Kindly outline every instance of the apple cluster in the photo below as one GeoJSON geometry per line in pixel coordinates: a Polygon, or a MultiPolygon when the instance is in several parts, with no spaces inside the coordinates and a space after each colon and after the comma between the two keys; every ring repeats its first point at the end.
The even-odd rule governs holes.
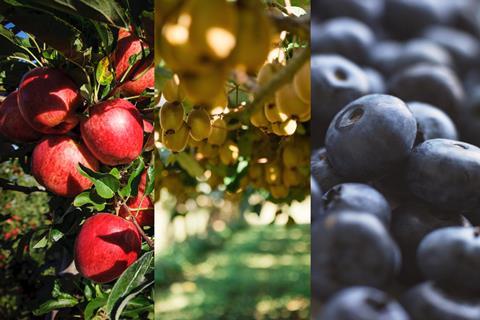
{"type": "MultiPolygon", "coordinates": [[[[31,172],[35,179],[51,193],[59,197],[73,198],[93,186],[93,181],[79,171],[80,163],[84,168],[97,172],[104,166],[121,166],[130,164],[146,150],[153,148],[152,142],[147,139],[154,127],[142,114],[138,108],[124,97],[142,99],[142,92],[154,86],[154,70],[151,60],[141,59],[132,64],[133,58],[148,49],[148,45],[141,40],[131,31],[125,29],[119,31],[117,45],[111,57],[115,73],[116,85],[112,91],[113,98],[89,105],[82,96],[79,87],[64,70],[53,67],[39,67],[31,70],[23,76],[17,90],[9,94],[0,107],[0,133],[14,143],[35,143],[31,158],[31,172]]],[[[108,282],[118,277],[140,255],[142,239],[132,220],[134,216],[139,226],[153,226],[153,202],[145,192],[147,175],[145,171],[141,178],[136,196],[130,198],[118,211],[119,216],[108,213],[99,213],[87,219],[82,227],[75,244],[75,262],[78,270],[85,277],[97,282],[108,282]]]]}

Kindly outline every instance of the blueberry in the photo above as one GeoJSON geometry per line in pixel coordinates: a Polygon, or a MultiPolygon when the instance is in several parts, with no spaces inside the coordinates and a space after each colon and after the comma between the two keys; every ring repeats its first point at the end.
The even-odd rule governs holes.
{"type": "Polygon", "coordinates": [[[379,72],[372,68],[367,67],[363,69],[363,70],[368,79],[369,87],[369,93],[385,93],[386,89],[385,81],[384,78],[379,72]]]}
{"type": "Polygon", "coordinates": [[[446,22],[448,19],[447,13],[438,0],[388,0],[385,4],[385,9],[384,22],[386,29],[396,37],[404,39],[416,35],[419,31],[431,25],[446,22]]]}
{"type": "Polygon", "coordinates": [[[476,299],[469,299],[448,293],[439,288],[430,282],[425,282],[411,289],[402,297],[401,302],[404,307],[409,314],[412,320],[476,320],[480,319],[480,300],[476,299]]]}
{"type": "Polygon", "coordinates": [[[378,70],[383,74],[387,76],[391,74],[395,65],[396,61],[400,58],[402,53],[403,47],[401,43],[389,40],[384,40],[375,43],[369,48],[368,55],[368,64],[378,70]]]}
{"type": "Polygon", "coordinates": [[[312,118],[313,126],[316,130],[312,140],[316,146],[323,140],[323,136],[330,122],[338,111],[352,101],[369,92],[369,84],[368,79],[364,72],[356,65],[350,61],[338,55],[314,55],[311,59],[311,84],[314,89],[312,91],[312,118]]]}
{"type": "Polygon", "coordinates": [[[310,178],[311,198],[312,202],[311,203],[311,219],[312,223],[316,221],[321,218],[324,214],[324,208],[323,201],[322,196],[323,198],[323,193],[318,184],[313,177],[310,178]]]}
{"type": "Polygon", "coordinates": [[[326,137],[326,147],[329,160],[336,172],[344,177],[369,180],[383,176],[401,164],[408,156],[414,143],[416,134],[416,122],[412,113],[403,101],[390,95],[372,94],[353,101],[338,113],[329,126],[326,137]]]}
{"type": "Polygon", "coordinates": [[[357,20],[345,17],[341,17],[326,21],[318,28],[318,32],[312,33],[312,51],[315,53],[333,53],[341,55],[352,61],[362,64],[362,63],[366,62],[367,54],[369,46],[373,44],[375,40],[375,36],[367,25],[357,20]]]}
{"type": "Polygon", "coordinates": [[[332,188],[332,187],[345,181],[345,178],[339,176],[334,170],[329,162],[325,148],[321,148],[313,152],[311,156],[311,173],[314,179],[318,182],[319,186],[322,190],[328,190],[332,188]]]}
{"type": "Polygon", "coordinates": [[[472,145],[454,140],[444,139],[434,139],[426,141],[415,147],[408,162],[407,177],[409,188],[414,195],[440,208],[447,210],[455,210],[459,212],[474,210],[480,208],[480,149],[472,145]]]}
{"type": "Polygon", "coordinates": [[[399,71],[419,63],[425,63],[437,65],[441,65],[449,67],[453,66],[453,62],[449,52],[439,45],[432,41],[425,39],[417,38],[409,41],[404,45],[398,58],[394,63],[392,67],[393,71],[399,71]]]}
{"type": "Polygon", "coordinates": [[[458,292],[475,293],[480,293],[480,228],[468,227],[448,227],[434,231],[426,236],[419,245],[418,252],[418,260],[419,266],[425,277],[433,281],[443,288],[448,289],[454,289],[458,292]]]}
{"type": "Polygon", "coordinates": [[[469,71],[472,67],[476,67],[479,65],[478,61],[478,57],[480,54],[480,43],[478,39],[471,35],[465,32],[444,26],[432,26],[422,32],[424,37],[440,45],[449,51],[455,62],[456,67],[461,71],[469,71]]]}
{"type": "Polygon", "coordinates": [[[458,127],[460,131],[462,140],[480,147],[480,86],[473,89],[465,103],[465,107],[461,111],[460,116],[458,120],[458,127]]]}
{"type": "Polygon", "coordinates": [[[393,237],[400,248],[402,255],[402,267],[399,276],[402,282],[409,284],[421,282],[423,278],[417,263],[417,248],[424,237],[431,232],[437,229],[450,226],[462,226],[467,223],[460,214],[440,210],[420,201],[411,201],[402,205],[393,211],[390,229],[393,237]]]}
{"type": "Polygon", "coordinates": [[[328,19],[341,16],[344,17],[350,17],[361,21],[370,25],[376,25],[380,20],[383,13],[384,4],[384,0],[371,0],[367,1],[363,0],[322,0],[320,1],[315,1],[312,6],[312,16],[316,19],[328,19]]]}
{"type": "Polygon", "coordinates": [[[464,94],[462,86],[454,72],[447,67],[438,65],[426,64],[419,64],[410,67],[396,74],[389,82],[389,92],[406,101],[418,101],[431,104],[441,109],[451,116],[457,115],[461,107],[461,103],[464,97],[464,94]]]}
{"type": "Polygon", "coordinates": [[[335,186],[324,194],[324,204],[327,214],[332,213],[336,213],[346,211],[352,211],[367,212],[378,218],[385,226],[389,227],[391,216],[391,209],[385,197],[375,189],[369,185],[358,183],[344,183],[335,186]]]}
{"type": "Polygon", "coordinates": [[[390,283],[399,267],[401,259],[398,248],[379,219],[367,213],[343,211],[337,214],[328,215],[312,225],[312,247],[311,268],[312,294],[323,299],[327,298],[340,289],[351,286],[362,285],[380,288],[384,287],[390,283]]]}
{"type": "Polygon", "coordinates": [[[408,320],[410,319],[406,312],[400,304],[385,293],[377,289],[368,287],[362,287],[352,287],[341,291],[335,295],[329,300],[320,316],[316,319],[321,320],[371,320],[375,319],[396,320],[408,320]]]}
{"type": "Polygon", "coordinates": [[[458,139],[458,134],[455,125],[450,117],[440,109],[428,104],[420,102],[409,102],[407,103],[415,118],[417,123],[417,143],[422,142],[426,140],[438,138],[442,138],[456,140],[458,139]]]}

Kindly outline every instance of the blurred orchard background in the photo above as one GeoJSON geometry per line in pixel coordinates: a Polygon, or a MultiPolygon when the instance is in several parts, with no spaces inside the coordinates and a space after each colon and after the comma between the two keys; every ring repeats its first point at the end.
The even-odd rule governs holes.
{"type": "MultiPolygon", "coordinates": [[[[272,131],[273,123],[258,124],[252,117],[259,104],[262,115],[265,101],[257,102],[271,80],[278,83],[269,89],[272,98],[281,85],[292,82],[300,67],[307,65],[309,41],[309,1],[233,1],[239,8],[251,6],[258,16],[254,28],[258,38],[250,35],[237,36],[237,43],[247,41],[250,54],[255,55],[265,46],[269,57],[260,57],[260,65],[279,65],[281,70],[289,70],[263,83],[258,79],[258,70],[243,70],[240,65],[229,64],[229,60],[214,59],[207,75],[201,73],[202,65],[193,67],[180,59],[167,58],[167,54],[181,49],[168,42],[169,30],[178,30],[182,23],[181,17],[190,16],[194,22],[197,14],[188,12],[188,6],[176,6],[167,0],[156,3],[172,4],[172,11],[156,9],[156,40],[157,86],[163,94],[158,107],[175,104],[183,108],[187,121],[192,110],[206,110],[213,122],[211,135],[215,135],[215,120],[224,119],[226,142],[216,144],[211,137],[199,142],[186,137],[181,147],[173,146],[163,126],[156,125],[157,169],[155,216],[155,278],[156,282],[155,305],[156,319],[308,319],[310,300],[310,262],[309,121],[292,117],[287,120],[295,122],[295,128],[289,132],[272,131]],[[226,96],[221,103],[200,96],[192,79],[200,79],[205,89],[226,96]],[[281,160],[285,149],[292,150],[300,157],[294,168],[288,168],[281,160]],[[293,184],[281,178],[287,170],[294,173],[297,180],[293,184]],[[212,81],[208,73],[222,73],[222,69],[226,74],[212,81]],[[263,18],[273,30],[271,37],[264,28],[263,18]],[[306,165],[299,159],[305,154],[306,165]],[[228,143],[230,152],[223,152],[228,143]]],[[[214,10],[223,5],[221,1],[213,1],[209,9],[214,10]]],[[[246,34],[253,31],[250,25],[242,29],[246,34]]],[[[215,20],[222,15],[211,13],[211,19],[215,20]]]]}

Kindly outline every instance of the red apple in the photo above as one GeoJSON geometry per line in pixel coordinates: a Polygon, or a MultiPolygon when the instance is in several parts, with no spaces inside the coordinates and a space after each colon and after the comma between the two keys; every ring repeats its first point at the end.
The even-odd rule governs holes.
{"type": "MultiPolygon", "coordinates": [[[[146,187],[147,179],[147,171],[145,170],[142,174],[138,185],[138,189],[137,196],[132,197],[127,201],[127,205],[131,212],[136,218],[140,226],[149,226],[153,227],[154,221],[154,206],[153,202],[149,196],[144,196],[146,187]]],[[[126,207],[121,207],[119,211],[119,215],[123,217],[128,219],[130,216],[129,212],[126,207]]]]}
{"type": "Polygon", "coordinates": [[[141,252],[141,237],[133,223],[115,215],[106,213],[99,213],[87,219],[82,226],[75,242],[74,253],[75,265],[82,276],[96,282],[101,283],[109,282],[119,277],[131,264],[137,260],[141,252]]]}
{"type": "Polygon", "coordinates": [[[145,143],[145,149],[146,151],[150,151],[154,149],[154,137],[153,133],[154,129],[153,125],[148,121],[144,119],[143,120],[144,131],[147,135],[147,140],[145,143]]]}
{"type": "MultiPolygon", "coordinates": [[[[130,65],[129,60],[131,56],[141,53],[144,50],[148,48],[148,44],[140,40],[136,35],[125,29],[121,29],[119,32],[117,42],[117,46],[114,53],[114,61],[116,80],[119,81],[123,78],[125,72],[129,69],[130,65]]],[[[148,88],[153,88],[155,84],[154,77],[154,68],[151,64],[151,59],[143,60],[144,61],[139,61],[132,66],[129,73],[124,82],[116,90],[125,96],[134,96],[139,95],[148,88]]]]}
{"type": "Polygon", "coordinates": [[[99,167],[99,163],[84,145],[67,136],[51,136],[42,140],[35,148],[32,155],[32,173],[36,180],[48,190],[59,196],[68,197],[73,197],[92,186],[90,180],[80,174],[77,169],[79,163],[93,170],[98,171],[99,167]]]}
{"type": "Polygon", "coordinates": [[[79,90],[75,84],[68,76],[58,69],[48,68],[36,68],[26,73],[23,77],[18,90],[18,103],[20,111],[26,121],[37,131],[47,134],[63,134],[69,131],[78,124],[78,118],[74,111],[80,106],[82,99],[79,90]]]}
{"type": "MultiPolygon", "coordinates": [[[[149,196],[145,196],[144,194],[139,192],[138,195],[129,199],[126,204],[130,210],[131,214],[135,216],[138,223],[141,227],[148,226],[153,227],[154,221],[154,206],[153,202],[149,196]]],[[[126,207],[121,207],[119,211],[119,215],[125,218],[130,219],[129,211],[126,207]]]]}
{"type": "Polygon", "coordinates": [[[13,142],[30,142],[38,140],[41,136],[41,133],[33,129],[24,119],[20,112],[17,101],[18,92],[14,91],[8,95],[0,106],[0,133],[13,142]]]}
{"type": "Polygon", "coordinates": [[[133,104],[125,100],[119,98],[99,103],[90,108],[90,116],[82,120],[80,127],[83,140],[94,156],[102,163],[113,166],[129,163],[135,159],[142,153],[143,141],[143,121],[140,113],[133,104]]]}

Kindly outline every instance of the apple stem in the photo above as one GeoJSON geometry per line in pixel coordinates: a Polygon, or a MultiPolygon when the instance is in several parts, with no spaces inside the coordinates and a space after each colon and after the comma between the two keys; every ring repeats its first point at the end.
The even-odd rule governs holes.
{"type": "Polygon", "coordinates": [[[153,249],[154,247],[154,243],[146,234],[138,223],[136,218],[132,213],[130,209],[126,204],[122,204],[122,208],[123,207],[127,210],[129,214],[132,218],[132,221],[135,226],[137,229],[137,230],[142,236],[147,243],[150,248],[153,249]]]}

